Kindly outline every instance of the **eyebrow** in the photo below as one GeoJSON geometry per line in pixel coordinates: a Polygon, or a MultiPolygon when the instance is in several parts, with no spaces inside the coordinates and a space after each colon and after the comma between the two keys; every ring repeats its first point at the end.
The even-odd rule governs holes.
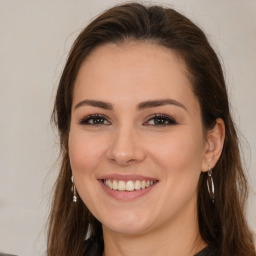
{"type": "Polygon", "coordinates": [[[80,102],[75,106],[75,110],[76,109],[80,107],[85,105],[101,108],[109,110],[112,110],[113,108],[112,104],[101,101],[93,100],[84,100],[80,102]]]}
{"type": "Polygon", "coordinates": [[[187,108],[181,103],[173,99],[163,99],[161,100],[155,100],[143,102],[138,105],[137,109],[140,110],[146,109],[149,108],[157,107],[165,105],[174,105],[178,107],[180,107],[187,111],[187,108]]]}
{"type": "MultiPolygon", "coordinates": [[[[181,108],[187,111],[187,108],[181,103],[173,99],[163,99],[161,100],[153,100],[147,101],[140,103],[137,105],[137,109],[140,110],[156,107],[167,105],[173,105],[181,108]]],[[[113,105],[110,103],[105,102],[96,100],[82,100],[82,101],[75,105],[75,109],[85,105],[96,107],[109,110],[113,110],[113,105]]]]}

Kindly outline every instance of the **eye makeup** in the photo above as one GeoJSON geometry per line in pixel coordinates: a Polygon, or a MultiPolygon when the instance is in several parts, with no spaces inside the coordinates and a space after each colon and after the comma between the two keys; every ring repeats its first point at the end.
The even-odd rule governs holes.
{"type": "Polygon", "coordinates": [[[108,125],[112,124],[108,121],[106,116],[102,114],[93,114],[89,115],[81,119],[79,122],[80,125],[108,125]]]}
{"type": "Polygon", "coordinates": [[[148,118],[146,122],[142,125],[159,126],[163,126],[176,125],[178,124],[175,119],[169,116],[169,115],[158,113],[159,114],[155,114],[149,117],[148,118]]]}
{"type": "MultiPolygon", "coordinates": [[[[172,117],[168,115],[160,113],[156,113],[147,117],[146,121],[141,125],[146,126],[153,126],[160,127],[165,126],[176,125],[178,124],[176,120],[172,117]]],[[[111,125],[111,123],[105,115],[96,113],[98,114],[93,114],[86,116],[79,120],[79,124],[82,125],[98,126],[101,125],[111,125]]]]}

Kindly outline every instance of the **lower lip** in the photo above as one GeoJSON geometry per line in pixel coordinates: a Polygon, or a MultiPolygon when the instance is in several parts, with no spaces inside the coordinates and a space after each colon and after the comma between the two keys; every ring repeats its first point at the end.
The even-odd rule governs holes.
{"type": "Polygon", "coordinates": [[[155,183],[152,185],[144,189],[137,190],[131,191],[125,191],[113,190],[108,187],[104,184],[102,180],[99,180],[100,183],[104,191],[109,195],[114,198],[118,200],[129,201],[134,200],[150,192],[154,187],[157,183],[155,183]]]}

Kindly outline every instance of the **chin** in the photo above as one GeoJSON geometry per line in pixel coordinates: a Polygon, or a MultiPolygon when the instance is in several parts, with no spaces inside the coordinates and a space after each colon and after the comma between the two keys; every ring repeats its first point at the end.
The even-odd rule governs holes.
{"type": "Polygon", "coordinates": [[[113,232],[125,235],[140,235],[145,233],[148,229],[148,228],[142,226],[137,224],[131,225],[131,224],[120,226],[118,226],[114,224],[115,225],[111,225],[107,226],[103,225],[103,230],[106,229],[111,230],[113,232]]]}
{"type": "Polygon", "coordinates": [[[102,222],[103,230],[106,229],[110,230],[117,233],[129,235],[139,235],[144,233],[148,230],[151,225],[150,226],[150,221],[140,217],[130,216],[128,214],[123,216],[123,218],[113,218],[113,217],[108,219],[108,221],[104,222],[105,221],[102,222]],[[110,219],[116,221],[113,221],[109,222],[110,219]]]}

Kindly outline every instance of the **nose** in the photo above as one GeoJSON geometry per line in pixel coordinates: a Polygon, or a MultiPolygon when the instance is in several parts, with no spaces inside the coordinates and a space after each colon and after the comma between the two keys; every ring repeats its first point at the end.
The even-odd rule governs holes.
{"type": "Polygon", "coordinates": [[[118,129],[117,128],[115,132],[113,132],[108,148],[106,152],[106,155],[109,160],[118,164],[118,165],[125,166],[136,163],[138,163],[144,160],[146,155],[143,147],[143,143],[142,140],[136,130],[128,127],[129,126],[123,126],[118,129]]]}

